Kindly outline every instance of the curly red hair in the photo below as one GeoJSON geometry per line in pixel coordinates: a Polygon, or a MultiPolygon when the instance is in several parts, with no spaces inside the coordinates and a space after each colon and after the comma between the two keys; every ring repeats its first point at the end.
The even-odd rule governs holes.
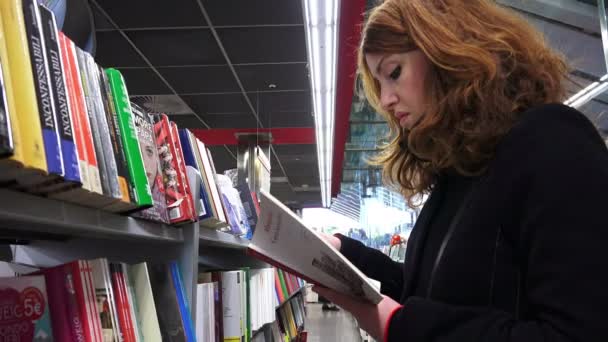
{"type": "Polygon", "coordinates": [[[390,127],[390,142],[383,147],[372,163],[383,166],[383,174],[385,182],[398,188],[412,206],[414,196],[430,192],[440,172],[451,168],[464,175],[478,175],[484,172],[501,138],[506,135],[522,112],[537,105],[562,101],[565,94],[564,83],[569,70],[564,58],[549,47],[540,33],[517,14],[488,0],[387,0],[371,11],[364,27],[358,58],[359,74],[365,94],[372,107],[386,118],[390,127]],[[369,53],[393,54],[416,50],[422,51],[431,62],[431,70],[425,81],[426,113],[411,130],[403,130],[394,117],[382,109],[379,99],[380,89],[366,63],[365,55],[369,53]]]}

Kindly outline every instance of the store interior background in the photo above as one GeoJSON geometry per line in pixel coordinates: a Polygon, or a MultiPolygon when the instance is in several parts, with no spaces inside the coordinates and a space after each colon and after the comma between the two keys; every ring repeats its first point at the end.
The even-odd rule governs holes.
{"type": "MultiPolygon", "coordinates": [[[[366,164],[366,160],[376,152],[388,127],[352,90],[353,82],[339,73],[354,71],[338,69],[337,98],[347,97],[348,105],[336,109],[335,157],[344,157],[341,163],[332,165],[332,202],[328,209],[318,209],[323,206],[319,172],[307,51],[303,2],[299,0],[137,0],[90,0],[90,20],[73,25],[89,25],[94,32],[81,38],[96,54],[97,61],[105,67],[115,67],[122,72],[134,100],[152,112],[164,112],[182,128],[194,129],[201,139],[207,138],[218,172],[236,167],[237,148],[230,136],[242,131],[271,132],[273,137],[270,153],[272,194],[295,210],[303,210],[304,219],[314,226],[329,232],[342,232],[358,238],[375,247],[385,247],[394,233],[407,237],[417,217],[417,211],[408,207],[398,194],[382,186],[379,169],[366,164]]],[[[605,138],[608,131],[608,96],[602,93],[608,85],[603,78],[607,73],[608,33],[600,18],[605,15],[604,1],[588,0],[497,0],[502,4],[515,10],[545,34],[547,41],[566,56],[572,67],[571,80],[568,85],[568,98],[593,85],[576,106],[589,117],[605,138]]],[[[338,18],[345,18],[360,9],[369,9],[377,1],[343,0],[338,18]]],[[[352,50],[357,44],[351,40],[342,43],[352,50]]],[[[338,64],[346,57],[338,54],[338,64]]]]}

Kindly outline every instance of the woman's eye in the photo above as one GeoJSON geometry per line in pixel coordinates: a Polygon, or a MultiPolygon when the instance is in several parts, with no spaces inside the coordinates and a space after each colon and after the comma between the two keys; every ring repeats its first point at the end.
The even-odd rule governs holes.
{"type": "Polygon", "coordinates": [[[399,78],[401,71],[401,66],[397,66],[390,74],[389,77],[393,80],[397,80],[399,78]]]}

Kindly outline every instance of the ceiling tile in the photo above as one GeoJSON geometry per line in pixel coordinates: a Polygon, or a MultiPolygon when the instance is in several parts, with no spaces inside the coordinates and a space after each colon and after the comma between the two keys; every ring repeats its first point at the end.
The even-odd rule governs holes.
{"type": "Polygon", "coordinates": [[[182,65],[219,64],[225,64],[225,59],[220,51],[212,34],[209,29],[179,29],[177,30],[131,31],[125,32],[129,37],[151,62],[155,67],[182,65]]]}
{"type": "Polygon", "coordinates": [[[303,24],[302,4],[301,0],[259,0],[255,1],[247,0],[204,0],[203,3],[207,11],[214,26],[231,25],[270,25],[293,24],[303,24]]]}
{"type": "Polygon", "coordinates": [[[284,92],[248,93],[249,98],[259,114],[260,119],[265,127],[314,127],[314,119],[312,115],[311,101],[311,95],[309,91],[297,91],[295,92],[284,92]]]}
{"type": "Polygon", "coordinates": [[[179,96],[171,94],[164,95],[154,95],[134,96],[130,96],[131,101],[135,102],[143,108],[152,113],[162,113],[174,115],[194,115],[192,110],[179,96]]]}
{"type": "Polygon", "coordinates": [[[206,115],[202,118],[213,128],[220,128],[224,129],[233,128],[253,128],[257,127],[256,122],[254,118],[251,114],[247,113],[242,113],[238,114],[228,114],[206,115]]]}
{"type": "Polygon", "coordinates": [[[231,28],[217,29],[218,34],[232,63],[238,64],[243,63],[262,63],[285,62],[307,62],[306,45],[304,27],[249,27],[247,28],[231,28]]]}
{"type": "Polygon", "coordinates": [[[292,64],[275,64],[253,65],[239,65],[235,66],[235,70],[243,85],[246,91],[281,90],[310,90],[310,84],[308,76],[309,72],[306,63],[296,63],[292,64]],[[269,84],[275,84],[276,88],[270,89],[269,84]]]}
{"type": "Polygon", "coordinates": [[[129,95],[151,95],[170,94],[171,91],[151,68],[138,68],[134,69],[120,69],[128,89],[129,95]]]}
{"type": "Polygon", "coordinates": [[[260,119],[265,128],[271,128],[298,127],[314,127],[314,118],[310,112],[301,112],[297,111],[291,112],[272,112],[260,111],[259,113],[260,119]]]}
{"type": "Polygon", "coordinates": [[[159,71],[178,93],[182,94],[189,93],[233,92],[239,92],[240,89],[230,69],[226,64],[219,66],[195,67],[159,68],[159,71]]]}
{"type": "Polygon", "coordinates": [[[163,27],[192,26],[206,26],[207,24],[197,3],[196,0],[130,0],[126,1],[122,0],[95,0],[108,14],[112,19],[121,29],[138,28],[163,27]]]}
{"type": "Polygon", "coordinates": [[[168,115],[169,119],[177,124],[178,128],[200,129],[207,128],[202,124],[201,120],[192,114],[182,114],[178,115],[168,115]]]}
{"type": "Polygon", "coordinates": [[[102,32],[96,32],[96,40],[97,44],[95,60],[104,67],[129,67],[148,66],[145,62],[122,35],[117,31],[106,31],[102,32]]]}
{"type": "Polygon", "coordinates": [[[95,27],[95,30],[102,30],[115,29],[114,27],[107,19],[99,10],[97,6],[91,5],[91,10],[93,14],[93,18],[95,27]]]}
{"type": "Polygon", "coordinates": [[[238,114],[250,113],[250,109],[247,104],[243,95],[239,93],[233,94],[199,95],[182,95],[182,99],[197,113],[204,115],[224,114],[233,113],[240,113],[238,114]]]}
{"type": "Polygon", "coordinates": [[[281,159],[281,161],[290,161],[295,160],[297,161],[305,156],[315,156],[315,162],[316,160],[316,153],[317,153],[315,144],[302,144],[294,145],[290,144],[288,145],[273,145],[274,149],[281,159]]]}

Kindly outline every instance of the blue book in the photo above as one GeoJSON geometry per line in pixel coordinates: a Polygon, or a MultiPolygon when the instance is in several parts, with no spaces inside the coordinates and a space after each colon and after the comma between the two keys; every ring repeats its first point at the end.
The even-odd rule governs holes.
{"type": "MultiPolygon", "coordinates": [[[[178,129],[179,137],[184,157],[184,161],[186,165],[195,168],[202,175],[203,173],[198,166],[191,143],[190,144],[189,131],[186,129],[178,129]]],[[[208,218],[213,217],[213,212],[208,199],[208,195],[205,189],[203,182],[201,182],[200,189],[200,199],[204,206],[205,210],[205,214],[200,216],[199,219],[200,220],[208,218]]],[[[192,199],[196,201],[198,199],[192,199]]]]}
{"type": "Polygon", "coordinates": [[[50,87],[56,112],[56,120],[62,159],[64,170],[64,179],[70,182],[81,183],[79,164],[74,140],[73,129],[64,73],[61,56],[58,38],[58,33],[54,14],[47,7],[40,5],[40,13],[43,33],[46,46],[47,59],[50,78],[50,87]]]}
{"type": "Polygon", "coordinates": [[[31,65],[34,76],[34,87],[37,95],[38,109],[40,118],[46,158],[47,160],[47,173],[64,177],[64,172],[61,151],[59,145],[59,139],[56,118],[56,111],[51,90],[46,51],[45,44],[42,34],[40,14],[38,4],[36,0],[23,0],[22,5],[26,31],[28,38],[31,65]]]}
{"type": "Polygon", "coordinates": [[[179,267],[175,261],[170,263],[171,274],[174,286],[177,296],[179,306],[179,310],[181,315],[184,328],[186,334],[186,338],[188,342],[197,342],[193,324],[191,317],[191,313],[186,299],[185,291],[179,269],[179,267]]]}

